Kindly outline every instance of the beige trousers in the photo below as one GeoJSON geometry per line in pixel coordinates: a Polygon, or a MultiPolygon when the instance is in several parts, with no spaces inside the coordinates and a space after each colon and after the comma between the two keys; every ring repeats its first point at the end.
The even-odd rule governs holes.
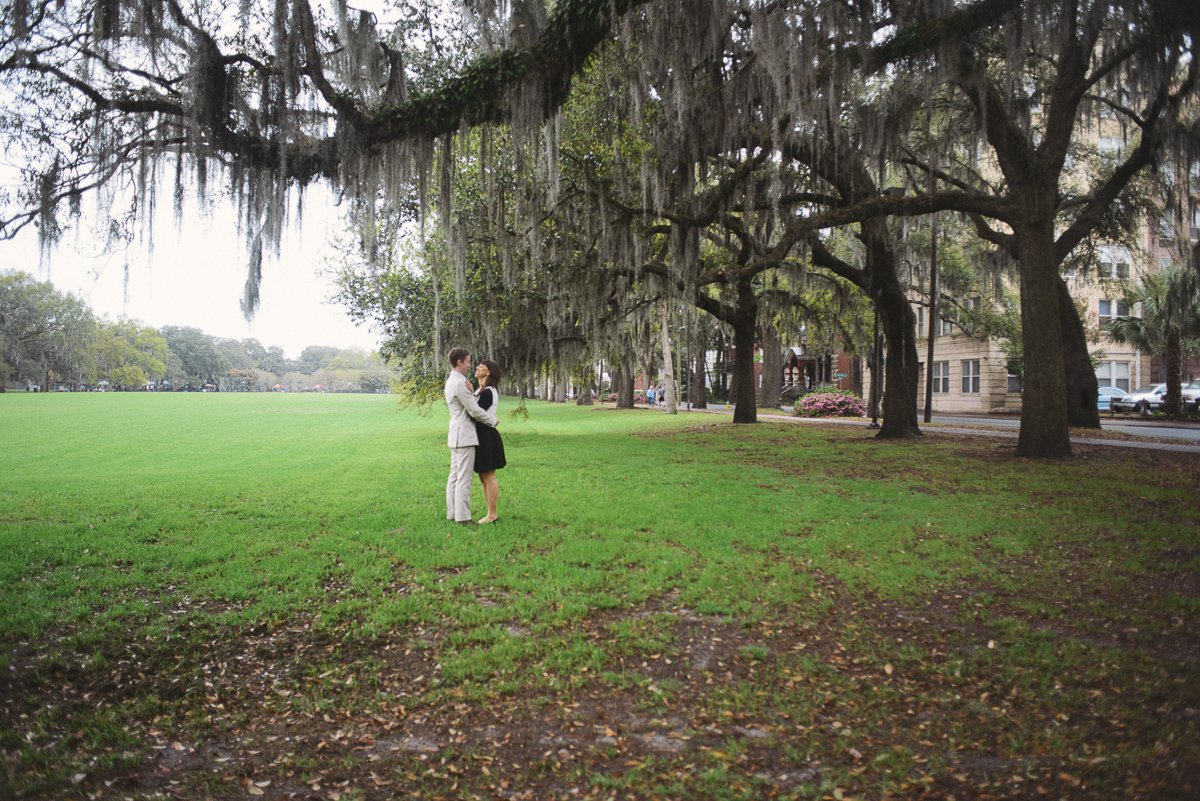
{"type": "Polygon", "coordinates": [[[463,522],[471,520],[471,501],[470,497],[473,480],[474,461],[476,446],[450,448],[451,456],[450,472],[447,483],[446,494],[447,519],[463,522]]]}

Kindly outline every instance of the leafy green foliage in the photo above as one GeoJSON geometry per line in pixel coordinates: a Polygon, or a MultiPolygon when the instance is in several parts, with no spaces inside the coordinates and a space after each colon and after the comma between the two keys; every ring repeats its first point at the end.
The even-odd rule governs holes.
{"type": "Polygon", "coordinates": [[[1106,328],[1107,335],[1117,342],[1129,343],[1140,349],[1162,356],[1166,374],[1167,392],[1165,400],[1165,411],[1178,414],[1184,411],[1181,395],[1181,381],[1182,360],[1185,354],[1200,352],[1200,275],[1171,265],[1157,273],[1143,277],[1138,285],[1129,289],[1124,299],[1131,309],[1140,309],[1141,313],[1115,317],[1106,328]]]}
{"type": "Polygon", "coordinates": [[[362,350],[310,345],[297,361],[288,360],[279,346],[265,346],[254,337],[241,340],[215,338],[196,328],[168,325],[156,330],[135,320],[97,321],[85,302],[22,273],[0,272],[0,381],[58,382],[89,385],[104,381],[112,388],[138,388],[165,378],[173,389],[217,383],[222,376],[235,376],[263,390],[282,382],[291,391],[320,383],[343,390],[354,388],[370,392],[386,390],[394,376],[375,354],[362,350]]]}
{"type": "Polygon", "coordinates": [[[97,358],[100,379],[107,382],[114,387],[137,388],[151,381],[159,381],[165,376],[168,351],[166,340],[154,329],[132,320],[122,319],[112,323],[106,323],[101,326],[97,343],[97,358]]]}
{"type": "Polygon", "coordinates": [[[1141,310],[1141,315],[1133,314],[1114,317],[1103,332],[1117,342],[1127,343],[1153,354],[1164,355],[1172,344],[1179,352],[1172,354],[1176,359],[1185,354],[1200,353],[1200,280],[1177,266],[1171,266],[1159,272],[1143,277],[1138,285],[1128,288],[1123,299],[1130,309],[1141,310]]]}
{"type": "Polygon", "coordinates": [[[443,400],[444,378],[440,378],[435,374],[428,374],[417,372],[409,372],[392,385],[393,392],[398,395],[398,406],[402,409],[412,409],[423,417],[428,415],[433,405],[437,402],[443,400]]]}
{"type": "MultiPolygon", "coordinates": [[[[172,326],[165,326],[158,331],[166,342],[170,353],[179,361],[175,377],[170,375],[172,386],[181,386],[185,384],[200,385],[216,382],[217,377],[225,373],[231,366],[228,358],[217,345],[214,338],[195,328],[172,326]]],[[[246,364],[238,366],[250,367],[255,365],[246,364]]]]}
{"type": "Polygon", "coordinates": [[[92,379],[96,370],[94,342],[98,325],[90,309],[80,298],[56,291],[49,282],[39,282],[24,272],[4,271],[0,273],[0,383],[12,379],[40,383],[48,378],[76,381],[92,379]]]}

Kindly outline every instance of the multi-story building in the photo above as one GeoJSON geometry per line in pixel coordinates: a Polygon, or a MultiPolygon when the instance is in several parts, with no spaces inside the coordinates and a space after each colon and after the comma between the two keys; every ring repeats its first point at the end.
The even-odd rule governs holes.
{"type": "MultiPolygon", "coordinates": [[[[1067,276],[1068,285],[1083,314],[1085,328],[1096,335],[1090,345],[1099,386],[1112,386],[1129,392],[1147,384],[1166,381],[1160,354],[1145,353],[1130,345],[1113,342],[1102,335],[1112,317],[1140,313],[1140,309],[1130,309],[1124,299],[1126,289],[1141,278],[1166,266],[1177,252],[1176,243],[1161,231],[1145,230],[1144,252],[1150,255],[1138,261],[1125,248],[1101,246],[1094,271],[1067,276]]],[[[934,345],[933,370],[933,411],[941,413],[1019,413],[1021,409],[1021,378],[1008,370],[1008,359],[997,340],[977,338],[968,334],[952,320],[938,319],[933,326],[934,345]]],[[[925,305],[915,305],[920,366],[918,409],[924,408],[927,379],[926,366],[929,330],[925,305]]],[[[1200,359],[1190,359],[1183,366],[1184,383],[1200,376],[1200,359]]],[[[1188,232],[1193,244],[1200,233],[1200,216],[1188,232]]],[[[964,307],[989,301],[977,297],[963,300],[964,307]]],[[[870,370],[864,372],[864,395],[870,391],[870,370]]]]}
{"type": "MultiPolygon", "coordinates": [[[[1158,180],[1177,189],[1170,193],[1186,212],[1180,216],[1178,209],[1160,208],[1159,220],[1143,226],[1135,244],[1136,256],[1128,249],[1112,245],[1099,247],[1090,269],[1066,276],[1067,284],[1082,313],[1099,385],[1132,391],[1151,383],[1166,381],[1161,354],[1143,352],[1132,346],[1113,342],[1102,335],[1107,323],[1116,316],[1141,315],[1141,309],[1129,309],[1125,300],[1126,291],[1144,278],[1178,260],[1200,237],[1200,169],[1194,167],[1190,176],[1178,170],[1172,175],[1170,164],[1159,167],[1158,180]]],[[[926,324],[927,306],[913,304],[918,317],[918,354],[920,361],[918,410],[925,406],[928,335],[934,336],[932,409],[939,412],[1019,413],[1021,406],[1021,381],[1008,371],[1008,360],[998,341],[970,336],[952,320],[934,320],[932,329],[926,324]]],[[[1101,113],[1092,134],[1097,156],[1120,158],[1124,149],[1133,146],[1112,117],[1101,113]]],[[[1200,376],[1200,358],[1191,358],[1183,364],[1184,383],[1200,376]]],[[[978,297],[959,299],[963,307],[990,301],[978,297]]],[[[864,397],[870,392],[870,370],[864,372],[864,397]]],[[[984,173],[995,172],[995,164],[982,166],[984,173]]],[[[1081,165],[1075,172],[1081,178],[1087,171],[1081,165]]]]}

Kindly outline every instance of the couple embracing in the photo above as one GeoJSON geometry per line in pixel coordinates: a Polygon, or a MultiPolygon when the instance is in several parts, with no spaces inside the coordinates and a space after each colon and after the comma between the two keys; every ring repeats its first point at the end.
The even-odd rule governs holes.
{"type": "Polygon", "coordinates": [[[447,518],[463,525],[475,524],[471,517],[470,500],[473,472],[479,474],[487,507],[487,516],[478,520],[479,525],[498,522],[498,485],[495,472],[506,464],[502,440],[497,430],[498,386],[501,375],[499,364],[490,360],[482,360],[475,372],[480,390],[473,392],[467,378],[471,370],[471,358],[467,349],[455,348],[448,353],[452,368],[445,385],[444,394],[450,413],[448,444],[451,451],[451,465],[446,491],[447,518]]]}

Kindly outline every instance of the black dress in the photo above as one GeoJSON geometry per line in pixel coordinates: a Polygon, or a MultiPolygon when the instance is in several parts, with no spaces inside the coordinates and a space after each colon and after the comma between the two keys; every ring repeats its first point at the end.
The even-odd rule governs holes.
{"type": "MultiPolygon", "coordinates": [[[[496,428],[475,420],[479,443],[475,451],[474,472],[479,473],[485,473],[500,469],[506,466],[506,461],[502,439],[496,428]]],[[[487,410],[492,408],[496,400],[496,391],[491,388],[485,388],[478,393],[478,403],[481,408],[487,410]]]]}

